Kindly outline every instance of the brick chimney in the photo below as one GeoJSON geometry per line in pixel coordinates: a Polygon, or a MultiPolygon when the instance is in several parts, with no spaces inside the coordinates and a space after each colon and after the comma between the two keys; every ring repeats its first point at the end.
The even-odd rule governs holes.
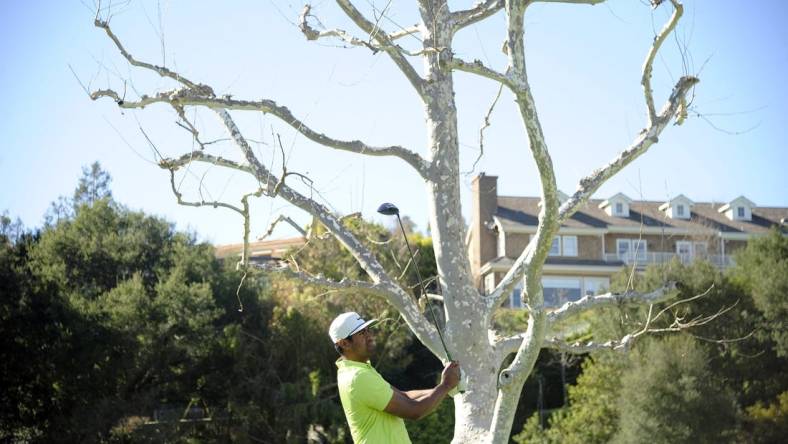
{"type": "Polygon", "coordinates": [[[497,239],[492,230],[487,227],[492,223],[497,207],[497,176],[489,176],[482,172],[472,180],[472,205],[471,238],[469,248],[471,267],[475,285],[480,289],[482,284],[479,272],[482,265],[497,257],[497,239]]]}

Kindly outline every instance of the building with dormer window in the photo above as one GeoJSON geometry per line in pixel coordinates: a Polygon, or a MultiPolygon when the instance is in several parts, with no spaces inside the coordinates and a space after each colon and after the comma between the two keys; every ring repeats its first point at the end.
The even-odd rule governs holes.
{"type": "MultiPolygon", "coordinates": [[[[591,199],[563,224],[553,242],[543,270],[543,287],[546,305],[553,307],[605,289],[610,286],[610,278],[624,267],[642,271],[649,265],[678,260],[685,263],[702,258],[722,268],[732,266],[732,253],[743,247],[750,238],[766,234],[776,225],[788,236],[788,208],[774,207],[758,207],[742,195],[728,203],[694,202],[681,193],[667,202],[633,200],[621,192],[604,199],[591,199]]],[[[472,218],[468,235],[468,245],[472,271],[479,289],[487,293],[497,285],[536,232],[541,204],[539,197],[499,196],[497,192],[497,177],[481,174],[472,180],[472,218]]],[[[516,308],[522,306],[520,285],[510,297],[509,305],[516,308]]]]}

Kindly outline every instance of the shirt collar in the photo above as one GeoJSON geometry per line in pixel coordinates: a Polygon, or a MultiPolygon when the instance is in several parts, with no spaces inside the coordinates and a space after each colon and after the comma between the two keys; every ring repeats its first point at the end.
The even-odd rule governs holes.
{"type": "Polygon", "coordinates": [[[336,362],[336,366],[339,368],[355,367],[362,368],[372,368],[370,361],[364,362],[360,362],[347,359],[340,357],[336,362]]]}

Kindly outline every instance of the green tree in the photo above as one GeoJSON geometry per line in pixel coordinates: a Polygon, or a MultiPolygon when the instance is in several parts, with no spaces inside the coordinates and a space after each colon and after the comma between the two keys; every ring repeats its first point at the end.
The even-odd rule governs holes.
{"type": "Polygon", "coordinates": [[[25,233],[24,225],[19,218],[12,220],[9,216],[7,210],[0,214],[0,243],[14,243],[25,233]]]}
{"type": "MultiPolygon", "coordinates": [[[[18,243],[3,241],[0,268],[2,279],[3,387],[13,387],[4,394],[0,432],[4,438],[38,441],[94,442],[133,436],[141,439],[138,419],[166,407],[181,409],[196,400],[201,405],[222,406],[227,404],[227,369],[233,367],[222,331],[225,325],[237,319],[236,290],[239,278],[236,272],[222,266],[213,256],[213,247],[197,243],[192,235],[176,233],[168,222],[123,208],[110,200],[109,193],[100,190],[110,182],[95,166],[91,171],[102,180],[83,182],[74,199],[100,197],[75,207],[72,213],[34,235],[24,234],[18,243]]],[[[238,296],[252,301],[259,297],[260,280],[252,277],[238,296]]],[[[166,440],[172,441],[202,433],[169,427],[176,432],[166,440]]]]}
{"type": "Polygon", "coordinates": [[[568,388],[569,405],[553,413],[548,420],[548,428],[543,428],[538,411],[530,417],[521,432],[513,437],[514,441],[520,444],[601,444],[609,442],[618,429],[619,412],[617,402],[621,384],[621,377],[626,362],[618,356],[603,354],[584,360],[582,366],[583,373],[578,377],[577,384],[568,388]]]}
{"type": "Polygon", "coordinates": [[[111,177],[109,173],[101,168],[100,163],[96,161],[88,167],[82,167],[82,175],[79,179],[78,184],[71,197],[59,196],[55,201],[51,203],[45,215],[45,225],[49,226],[73,218],[78,208],[84,205],[90,206],[97,201],[102,200],[114,203],[110,187],[111,177]]]}
{"type": "Polygon", "coordinates": [[[773,444],[782,443],[788,435],[788,391],[784,391],[778,396],[775,402],[770,404],[759,402],[754,405],[747,408],[745,420],[745,428],[738,438],[739,442],[763,444],[773,444]]]}
{"type": "Polygon", "coordinates": [[[92,205],[79,207],[73,218],[62,220],[51,229],[42,232],[41,238],[33,252],[31,266],[42,279],[60,288],[64,292],[78,295],[83,298],[92,299],[116,286],[119,282],[131,278],[135,272],[140,274],[147,288],[152,289],[160,274],[169,269],[175,260],[173,250],[178,243],[193,244],[194,240],[182,234],[174,233],[172,225],[160,219],[119,208],[106,199],[101,199],[92,205]]]}
{"type": "Polygon", "coordinates": [[[108,172],[102,169],[100,163],[97,161],[88,166],[82,168],[82,175],[79,180],[78,185],[73,194],[72,200],[75,207],[78,207],[84,204],[89,205],[99,200],[112,200],[112,195],[110,187],[111,177],[108,172]]]}
{"type": "MultiPolygon", "coordinates": [[[[666,436],[678,443],[694,440],[719,442],[715,433],[726,434],[723,439],[754,443],[781,442],[778,436],[787,426],[781,397],[788,389],[788,376],[784,370],[788,364],[780,351],[779,319],[775,318],[786,295],[775,290],[786,275],[782,268],[785,262],[785,238],[777,232],[767,237],[754,240],[739,254],[736,266],[724,273],[711,264],[701,261],[686,266],[676,262],[648,269],[642,275],[623,272],[613,280],[612,290],[621,291],[631,287],[639,291],[648,291],[668,281],[680,282],[680,299],[704,295],[668,312],[666,316],[652,323],[652,327],[667,327],[676,315],[688,319],[712,314],[724,309],[729,309],[711,323],[689,329],[682,337],[654,336],[636,344],[631,356],[617,368],[606,368],[604,355],[594,355],[594,364],[586,363],[576,386],[570,387],[570,404],[552,415],[543,431],[538,417],[533,415],[518,438],[523,442],[606,442],[617,432],[619,442],[634,442],[655,436],[666,436]],[[661,427],[670,428],[670,432],[648,435],[661,427]],[[718,418],[726,418],[727,424],[717,424],[718,418]],[[598,418],[592,415],[596,412],[606,412],[598,418]],[[598,401],[611,410],[605,411],[598,401]]],[[[642,328],[648,309],[623,305],[599,311],[583,319],[589,323],[595,342],[618,338],[642,328]]],[[[664,308],[664,304],[654,307],[654,314],[664,308]]]]}
{"type": "Polygon", "coordinates": [[[633,354],[632,366],[623,373],[621,390],[619,398],[620,430],[611,442],[622,443],[644,442],[661,443],[717,443],[729,440],[736,427],[736,408],[732,393],[720,384],[708,367],[708,355],[689,336],[672,336],[661,340],[650,341],[641,353],[633,354]]]}
{"type": "Polygon", "coordinates": [[[766,335],[770,336],[775,345],[778,356],[784,357],[788,356],[788,302],[788,237],[786,233],[777,228],[773,228],[767,236],[751,240],[747,247],[739,252],[736,256],[736,266],[731,270],[732,279],[744,289],[752,298],[757,309],[762,313],[764,322],[759,326],[766,335]]]}

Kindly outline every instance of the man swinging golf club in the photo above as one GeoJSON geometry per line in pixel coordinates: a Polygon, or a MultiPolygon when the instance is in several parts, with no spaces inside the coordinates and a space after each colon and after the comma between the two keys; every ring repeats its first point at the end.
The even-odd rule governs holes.
{"type": "Polygon", "coordinates": [[[355,444],[366,443],[372,444],[389,443],[411,443],[402,418],[419,419],[433,411],[452,389],[459,383],[460,370],[458,362],[450,362],[443,370],[440,383],[435,388],[423,390],[401,391],[389,384],[371,365],[369,361],[375,345],[372,333],[369,329],[377,320],[365,320],[355,312],[348,312],[340,315],[334,319],[329,328],[329,335],[341,357],[336,362],[338,369],[337,376],[339,395],[355,444]]]}

